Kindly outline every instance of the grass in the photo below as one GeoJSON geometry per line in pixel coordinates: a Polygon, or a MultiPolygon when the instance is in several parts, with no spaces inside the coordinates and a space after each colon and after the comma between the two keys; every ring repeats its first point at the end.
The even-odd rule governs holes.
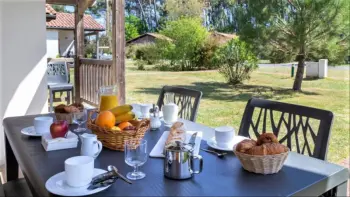
{"type": "Polygon", "coordinates": [[[337,163],[349,157],[349,108],[349,70],[329,70],[328,79],[310,80],[304,80],[302,86],[303,92],[297,93],[291,90],[293,80],[290,76],[290,69],[277,67],[265,67],[253,72],[250,80],[241,85],[235,86],[226,85],[224,78],[216,71],[180,72],[162,72],[149,70],[145,71],[137,71],[130,60],[127,64],[126,77],[127,103],[156,103],[161,87],[165,85],[176,85],[196,89],[202,91],[203,95],[198,114],[197,122],[213,127],[221,125],[231,125],[238,130],[246,103],[252,96],[284,102],[303,105],[332,111],[335,115],[330,141],[328,156],[329,161],[337,163]]]}

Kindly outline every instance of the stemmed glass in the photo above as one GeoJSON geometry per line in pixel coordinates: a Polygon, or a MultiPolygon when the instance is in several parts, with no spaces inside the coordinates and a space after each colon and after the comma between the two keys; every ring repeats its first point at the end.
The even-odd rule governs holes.
{"type": "Polygon", "coordinates": [[[78,132],[82,132],[86,130],[87,129],[80,126],[85,123],[87,120],[87,111],[88,110],[84,109],[78,112],[73,113],[73,122],[77,124],[78,124],[78,128],[77,128],[73,131],[78,132]]]}
{"type": "Polygon", "coordinates": [[[147,154],[147,141],[142,139],[143,140],[131,139],[131,140],[127,140],[125,143],[125,161],[129,166],[134,167],[134,171],[130,172],[126,175],[128,179],[133,180],[138,180],[143,178],[147,175],[137,169],[144,164],[147,160],[148,155],[147,154]]]}

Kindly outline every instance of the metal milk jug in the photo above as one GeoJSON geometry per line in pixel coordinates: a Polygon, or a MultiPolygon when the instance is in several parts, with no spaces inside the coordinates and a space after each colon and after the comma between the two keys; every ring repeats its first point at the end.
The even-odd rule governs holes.
{"type": "Polygon", "coordinates": [[[166,149],[165,151],[164,168],[164,173],[165,177],[173,179],[186,179],[190,178],[195,174],[200,174],[203,168],[203,160],[201,156],[200,155],[196,156],[194,156],[192,152],[189,150],[184,149],[178,150],[170,149],[166,149]],[[194,168],[194,160],[199,160],[199,170],[195,171],[194,168]]]}

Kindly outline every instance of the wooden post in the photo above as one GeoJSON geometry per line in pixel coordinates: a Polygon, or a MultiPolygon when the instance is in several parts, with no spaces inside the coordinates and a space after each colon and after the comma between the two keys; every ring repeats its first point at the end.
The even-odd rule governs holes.
{"type": "Polygon", "coordinates": [[[96,59],[100,59],[99,56],[99,33],[100,32],[96,31],[96,59]]]}
{"type": "Polygon", "coordinates": [[[124,18],[125,0],[113,0],[112,7],[112,54],[113,60],[112,69],[113,83],[117,82],[116,83],[118,87],[118,97],[120,105],[125,103],[125,33],[124,18]]]}
{"type": "Polygon", "coordinates": [[[85,9],[84,6],[84,0],[76,0],[75,13],[75,28],[74,32],[75,38],[75,50],[74,75],[75,95],[75,102],[76,102],[80,103],[81,99],[80,92],[81,85],[80,84],[80,59],[84,57],[84,32],[83,17],[85,9]]]}

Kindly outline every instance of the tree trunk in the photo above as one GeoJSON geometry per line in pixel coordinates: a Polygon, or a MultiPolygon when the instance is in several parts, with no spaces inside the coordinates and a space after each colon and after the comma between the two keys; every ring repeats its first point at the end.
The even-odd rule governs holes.
{"type": "Polygon", "coordinates": [[[298,62],[298,66],[294,82],[293,86],[293,90],[298,91],[302,90],[301,89],[302,82],[304,73],[305,55],[305,53],[304,46],[302,46],[299,53],[297,57],[298,62]]]}

